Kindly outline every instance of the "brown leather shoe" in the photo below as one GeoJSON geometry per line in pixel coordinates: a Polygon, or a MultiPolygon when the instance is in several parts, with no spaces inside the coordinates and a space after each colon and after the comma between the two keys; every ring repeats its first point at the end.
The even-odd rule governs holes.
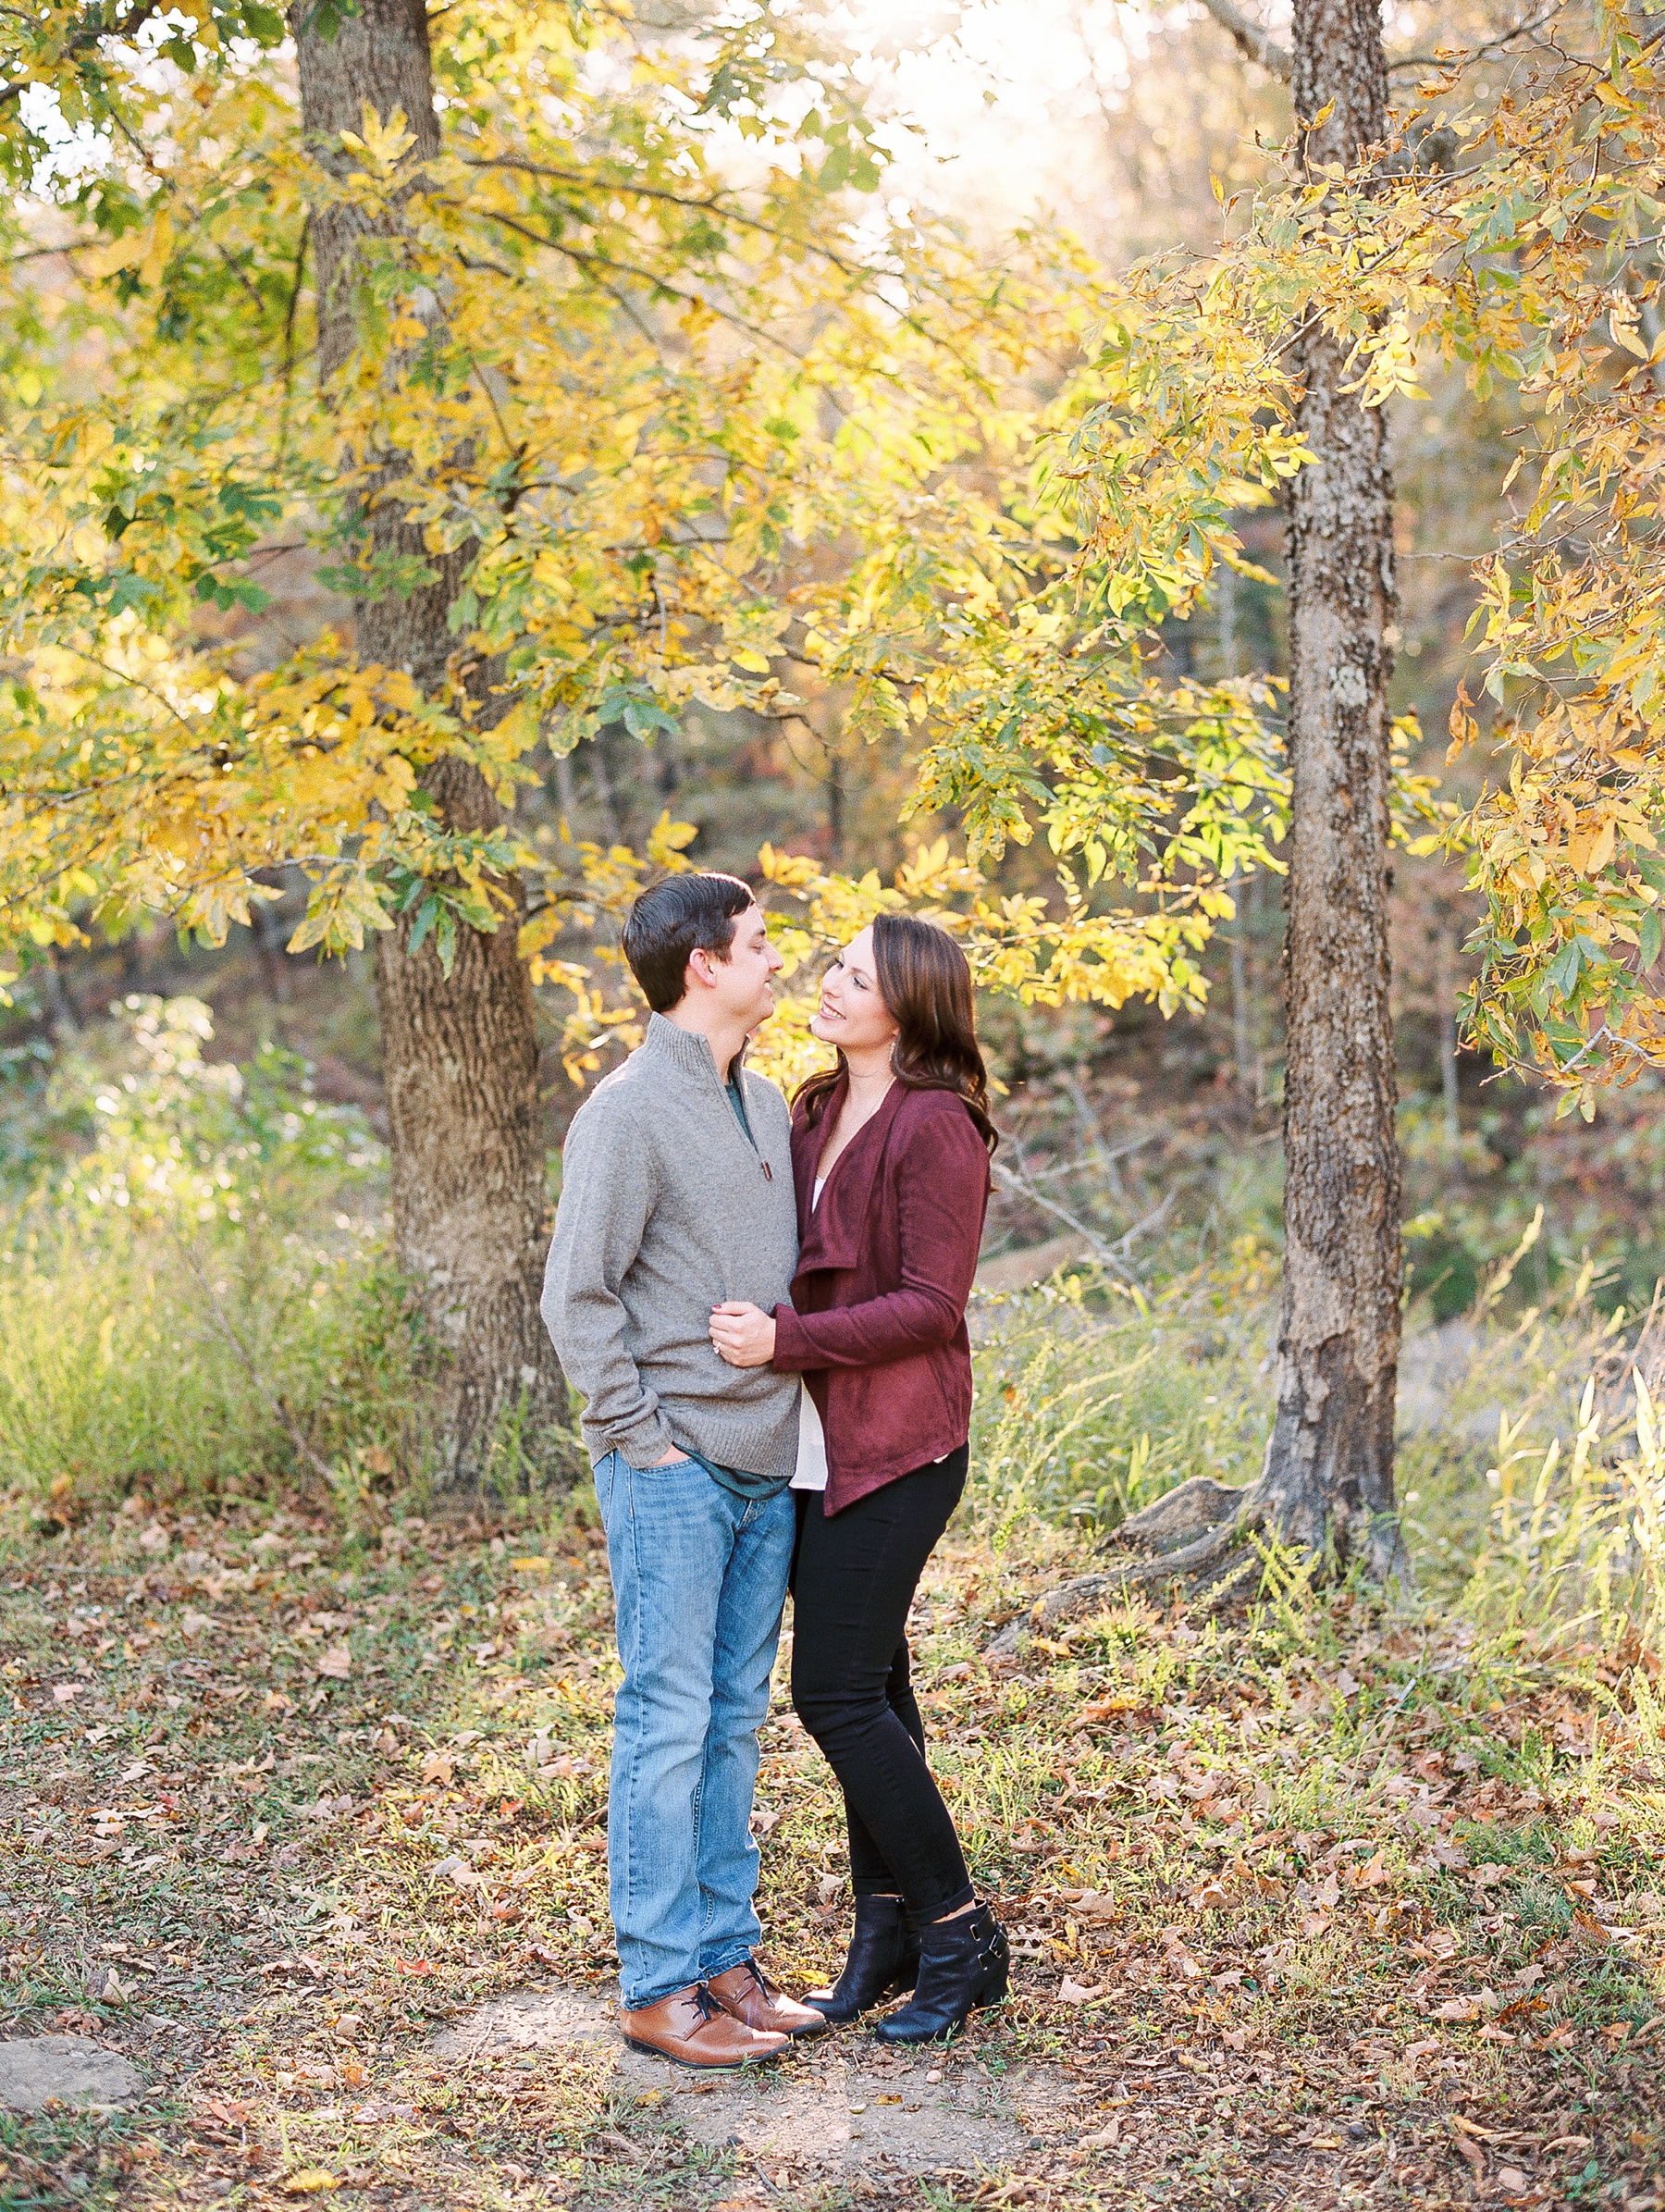
{"type": "Polygon", "coordinates": [[[696,1983],[642,2009],[623,2011],[622,2024],[625,2041],[635,2049],[661,2056],[680,2065],[706,2070],[734,2070],[776,2058],[789,2045],[786,2033],[759,2033],[717,2002],[705,1983],[696,1983]]]}
{"type": "Polygon", "coordinates": [[[830,2023],[820,2012],[788,1997],[750,1959],[709,1982],[709,1993],[729,2015],[756,2031],[796,2038],[812,2037],[829,2032],[830,2023]]]}

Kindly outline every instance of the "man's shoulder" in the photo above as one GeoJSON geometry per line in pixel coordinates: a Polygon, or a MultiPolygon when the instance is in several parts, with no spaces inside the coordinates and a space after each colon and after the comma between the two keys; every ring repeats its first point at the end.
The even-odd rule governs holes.
{"type": "Polygon", "coordinates": [[[651,1077],[639,1064],[641,1056],[638,1050],[600,1081],[577,1109],[569,1127],[568,1141],[576,1133],[587,1138],[622,1124],[634,1125],[645,1118],[651,1077]]]}
{"type": "Polygon", "coordinates": [[[771,1079],[748,1067],[742,1067],[743,1086],[749,1109],[755,1103],[771,1111],[777,1110],[789,1119],[790,1112],[783,1092],[771,1079]]]}

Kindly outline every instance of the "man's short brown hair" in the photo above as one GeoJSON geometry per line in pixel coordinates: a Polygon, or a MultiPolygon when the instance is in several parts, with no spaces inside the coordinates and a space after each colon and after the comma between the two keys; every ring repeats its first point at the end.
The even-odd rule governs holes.
{"type": "Polygon", "coordinates": [[[628,963],[652,1010],[664,1014],[678,1005],[685,994],[687,963],[697,947],[725,960],[729,957],[737,919],[754,904],[752,892],[744,881],[727,873],[710,871],[672,875],[644,891],[634,903],[623,933],[623,948],[628,963]]]}

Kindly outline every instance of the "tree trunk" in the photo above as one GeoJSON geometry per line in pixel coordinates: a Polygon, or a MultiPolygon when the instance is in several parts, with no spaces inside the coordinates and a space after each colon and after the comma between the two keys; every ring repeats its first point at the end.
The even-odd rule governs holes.
{"type": "MultiPolygon", "coordinates": [[[[1293,480],[1289,537],[1290,613],[1289,747],[1294,828],[1288,890],[1285,1259],[1277,1363],[1277,1412],[1260,1485],[1266,1519],[1288,1541],[1388,1572],[1401,1558],[1394,1511],[1393,1434],[1402,1266],[1388,938],[1389,626],[1393,619],[1392,496],[1383,414],[1345,390],[1344,350],[1322,331],[1301,340],[1300,432],[1316,459],[1293,480]]],[[[1306,137],[1306,163],[1352,162],[1386,130],[1386,77],[1378,0],[1296,0],[1291,88],[1298,119],[1330,112],[1306,137]]]]}
{"type": "MultiPolygon", "coordinates": [[[[512,914],[489,935],[461,927],[451,975],[445,976],[432,939],[412,958],[409,920],[377,938],[376,975],[392,1165],[396,1255],[449,1362],[441,1450],[446,1471],[462,1480],[478,1476],[500,1417],[519,1403],[538,1432],[564,1409],[561,1377],[536,1309],[547,1232],[538,1062],[532,995],[512,914]]],[[[440,150],[423,0],[363,0],[326,41],[308,0],[293,13],[304,132],[316,160],[338,174],[352,165],[339,134],[359,129],[366,105],[382,120],[401,110],[418,158],[440,150]]],[[[407,670],[429,697],[442,693],[455,643],[446,621],[472,554],[469,546],[434,555],[397,505],[376,495],[402,471],[393,453],[363,494],[362,536],[370,556],[416,556],[432,574],[406,596],[392,593],[354,605],[360,661],[407,670]]],[[[358,248],[368,228],[356,210],[321,205],[312,215],[321,379],[335,377],[354,349],[358,248]]],[[[493,827],[501,814],[477,770],[457,760],[443,760],[424,777],[447,828],[459,832],[493,827]]],[[[475,671],[473,687],[486,714],[487,673],[475,671]]]]}
{"type": "MultiPolygon", "coordinates": [[[[995,1636],[990,1656],[1016,1653],[1028,1636],[1131,1589],[1181,1585],[1214,1607],[1252,1593],[1263,1570],[1244,1539],[1264,1531],[1312,1555],[1362,1560],[1375,1575],[1409,1574],[1394,1511],[1393,1436],[1402,1267],[1388,914],[1390,627],[1393,617],[1392,495],[1383,416],[1345,390],[1344,352],[1319,331],[1301,339],[1300,432],[1316,460],[1293,479],[1289,523],[1290,667],[1289,740],[1293,789],[1286,943],[1285,1251],[1276,1420],[1258,1480],[1239,1490],[1198,1476],[1130,1517],[1109,1540],[1124,1556],[1112,1568],[1062,1584],[995,1636]]],[[[1306,164],[1349,163],[1386,134],[1386,80],[1378,0],[1296,0],[1291,86],[1298,120],[1331,111],[1306,137],[1306,164]]],[[[1228,0],[1204,0],[1228,29],[1248,25],[1228,0]]],[[[1287,56],[1263,41],[1253,56],[1282,75],[1287,56]]]]}

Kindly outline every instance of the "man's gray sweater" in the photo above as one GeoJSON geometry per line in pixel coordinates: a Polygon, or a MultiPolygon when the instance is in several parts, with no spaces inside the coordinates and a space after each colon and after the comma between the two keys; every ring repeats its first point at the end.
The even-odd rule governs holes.
{"type": "Polygon", "coordinates": [[[540,1309],[567,1377],[586,1400],[582,1431],[594,1458],[617,1449],[635,1467],[651,1467],[674,1443],[721,1464],[765,1477],[788,1477],[796,1466],[800,1387],[797,1376],[726,1366],[709,1339],[711,1307],[728,1300],[750,1301],[768,1313],[787,1298],[798,1254],[787,1106],[782,1094],[761,1076],[740,1074],[751,1138],[741,1128],[707,1040],[654,1013],[643,1045],[600,1084],[574,1117],[564,1145],[562,1186],[540,1309]]]}

